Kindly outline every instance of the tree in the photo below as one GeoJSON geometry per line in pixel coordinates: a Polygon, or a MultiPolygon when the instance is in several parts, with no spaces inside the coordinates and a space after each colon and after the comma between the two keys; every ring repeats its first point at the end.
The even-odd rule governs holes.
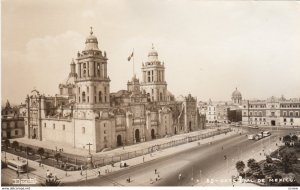
{"type": "Polygon", "coordinates": [[[10,142],[7,138],[4,142],[4,144],[6,148],[7,150],[10,145],[10,142]]]}
{"type": "Polygon", "coordinates": [[[28,156],[30,151],[32,154],[33,150],[31,147],[26,147],[26,151],[28,156]]]}
{"type": "Polygon", "coordinates": [[[16,152],[16,150],[19,146],[19,143],[17,141],[13,141],[12,146],[12,148],[14,148],[16,152]]]}
{"type": "Polygon", "coordinates": [[[295,142],[299,141],[298,140],[298,137],[295,135],[294,135],[290,138],[295,142]]]}
{"type": "Polygon", "coordinates": [[[55,160],[56,159],[58,165],[58,163],[59,158],[61,158],[61,157],[60,153],[56,153],[54,156],[55,160]]]}
{"type": "Polygon", "coordinates": [[[290,143],[291,141],[291,136],[289,135],[287,135],[283,137],[283,141],[286,145],[290,143]]]}
{"type": "Polygon", "coordinates": [[[42,161],[42,156],[43,156],[45,152],[43,148],[38,148],[37,152],[40,156],[40,157],[42,161]]]}
{"type": "Polygon", "coordinates": [[[263,167],[263,173],[265,176],[270,178],[275,175],[277,169],[275,165],[274,164],[266,163],[265,163],[263,167]]]}
{"type": "Polygon", "coordinates": [[[54,178],[47,178],[44,184],[41,185],[44,186],[59,186],[60,185],[60,181],[58,179],[54,178]]]}
{"type": "Polygon", "coordinates": [[[239,174],[242,175],[240,174],[244,173],[244,171],[245,165],[243,161],[238,161],[236,164],[236,168],[239,174]]]}
{"type": "Polygon", "coordinates": [[[256,160],[252,158],[247,161],[247,165],[250,169],[252,167],[250,166],[254,163],[256,163],[256,160]]]}
{"type": "Polygon", "coordinates": [[[297,157],[295,152],[291,151],[287,151],[283,153],[282,154],[282,163],[284,168],[284,172],[287,173],[289,173],[292,169],[293,168],[292,165],[296,163],[297,163],[297,157]]]}
{"type": "Polygon", "coordinates": [[[266,162],[269,163],[273,163],[273,162],[272,158],[268,155],[266,157],[266,162]]]}

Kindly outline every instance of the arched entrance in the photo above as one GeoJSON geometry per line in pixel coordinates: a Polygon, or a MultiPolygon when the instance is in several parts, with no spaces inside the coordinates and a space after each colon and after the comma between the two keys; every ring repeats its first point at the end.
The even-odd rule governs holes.
{"type": "Polygon", "coordinates": [[[34,128],[33,131],[33,137],[31,138],[35,139],[36,137],[36,128],[34,128]]]}
{"type": "Polygon", "coordinates": [[[122,146],[122,139],[121,135],[118,135],[117,138],[117,146],[122,146]]]}
{"type": "Polygon", "coordinates": [[[151,138],[154,139],[155,139],[155,130],[153,128],[151,131],[151,138]]]}
{"type": "Polygon", "coordinates": [[[136,129],[135,132],[135,138],[136,142],[140,142],[140,134],[139,129],[136,129]]]}
{"type": "Polygon", "coordinates": [[[192,130],[191,126],[192,122],[190,120],[189,123],[189,132],[193,131],[192,130]]]}

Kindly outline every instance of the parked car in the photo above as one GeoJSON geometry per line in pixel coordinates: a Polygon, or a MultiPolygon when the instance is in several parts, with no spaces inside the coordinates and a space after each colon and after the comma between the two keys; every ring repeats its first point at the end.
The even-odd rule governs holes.
{"type": "Polygon", "coordinates": [[[250,134],[247,136],[249,140],[254,140],[255,135],[254,134],[250,134]]]}
{"type": "Polygon", "coordinates": [[[264,131],[263,133],[263,137],[267,137],[271,135],[272,134],[268,131],[264,131]]]}

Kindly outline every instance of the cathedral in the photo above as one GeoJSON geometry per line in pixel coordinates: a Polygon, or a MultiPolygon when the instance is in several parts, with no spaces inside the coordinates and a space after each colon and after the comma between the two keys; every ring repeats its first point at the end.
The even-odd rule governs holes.
{"type": "Polygon", "coordinates": [[[108,60],[106,52],[99,49],[97,37],[93,35],[93,31],[91,31],[85,42],[85,47],[82,51],[77,53],[77,58],[72,60],[70,66],[70,72],[66,80],[59,84],[59,94],[54,96],[46,96],[34,89],[26,98],[25,137],[37,141],[59,142],[80,149],[88,149],[87,144],[91,144],[90,149],[95,152],[113,148],[120,146],[124,146],[177,134],[200,130],[205,128],[205,116],[200,115],[197,106],[197,99],[189,95],[176,101],[173,94],[168,91],[165,79],[165,67],[163,62],[159,61],[157,52],[153,46],[148,55],[148,61],[142,64],[142,77],[141,81],[134,75],[131,80],[127,82],[127,90],[121,90],[117,92],[110,92],[110,79],[107,73],[108,65],[108,60]]]}

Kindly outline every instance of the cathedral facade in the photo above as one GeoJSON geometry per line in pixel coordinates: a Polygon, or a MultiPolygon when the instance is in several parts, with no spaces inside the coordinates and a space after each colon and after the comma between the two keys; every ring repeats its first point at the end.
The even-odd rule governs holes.
{"type": "Polygon", "coordinates": [[[148,55],[148,61],[142,64],[142,78],[141,82],[135,75],[127,84],[127,90],[121,90],[115,93],[110,92],[110,79],[107,73],[108,65],[106,52],[99,49],[97,39],[91,31],[85,42],[85,49],[77,53],[76,61],[72,60],[70,67],[70,72],[66,80],[59,84],[59,95],[51,96],[45,96],[35,89],[26,98],[25,137],[30,139],[42,141],[53,141],[79,148],[88,149],[87,144],[91,144],[91,150],[97,152],[119,146],[129,145],[167,136],[199,130],[205,128],[205,116],[200,116],[197,106],[197,99],[189,95],[177,102],[174,97],[167,89],[167,83],[165,80],[165,70],[164,63],[159,61],[157,52],[153,46],[148,55]]]}

